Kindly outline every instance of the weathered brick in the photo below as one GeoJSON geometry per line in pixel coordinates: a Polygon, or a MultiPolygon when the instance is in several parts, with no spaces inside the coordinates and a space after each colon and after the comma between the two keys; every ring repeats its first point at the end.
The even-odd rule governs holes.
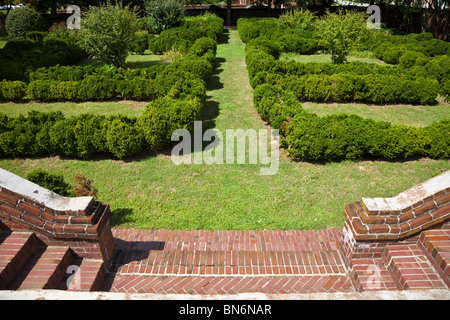
{"type": "Polygon", "coordinates": [[[2,203],[0,206],[0,212],[4,212],[5,214],[13,216],[17,218],[20,218],[23,213],[23,210],[21,210],[15,207],[12,207],[12,206],[5,203],[2,203]]]}
{"type": "Polygon", "coordinates": [[[431,214],[434,219],[441,218],[441,217],[446,215],[450,213],[450,204],[441,207],[437,210],[431,213],[431,214]]]}
{"type": "Polygon", "coordinates": [[[413,211],[409,211],[411,212],[408,212],[399,216],[399,223],[404,223],[402,222],[408,221],[414,218],[415,218],[414,212],[413,211]]]}
{"type": "Polygon", "coordinates": [[[352,219],[352,224],[354,229],[357,234],[366,234],[368,232],[367,227],[363,224],[359,218],[356,218],[352,219]]]}
{"type": "Polygon", "coordinates": [[[27,212],[36,216],[39,216],[41,212],[41,209],[28,203],[24,202],[20,202],[19,201],[18,206],[27,212]]]}
{"type": "Polygon", "coordinates": [[[22,219],[27,222],[35,226],[42,228],[44,224],[44,221],[39,218],[33,214],[32,214],[27,211],[27,212],[24,213],[21,218],[22,219]]]}
{"type": "Polygon", "coordinates": [[[368,226],[369,230],[369,233],[389,233],[389,229],[390,230],[388,225],[378,224],[380,225],[370,225],[368,226]]]}
{"type": "Polygon", "coordinates": [[[84,225],[72,225],[66,224],[63,229],[64,233],[84,233],[85,231],[86,226],[84,225]]]}
{"type": "Polygon", "coordinates": [[[439,206],[441,206],[442,205],[450,202],[450,193],[448,194],[435,199],[436,204],[439,206]]]}
{"type": "Polygon", "coordinates": [[[432,202],[429,202],[420,207],[415,209],[414,212],[416,216],[417,217],[430,211],[437,208],[437,207],[434,201],[430,201],[432,202]]]}
{"type": "Polygon", "coordinates": [[[11,195],[4,192],[0,192],[0,201],[4,201],[9,203],[10,204],[14,206],[17,204],[18,200],[18,199],[11,195]]]}
{"type": "Polygon", "coordinates": [[[430,213],[426,213],[421,216],[410,221],[409,220],[409,225],[410,223],[412,229],[413,229],[417,228],[426,223],[432,220],[433,218],[430,213]]]}
{"type": "Polygon", "coordinates": [[[46,220],[52,222],[55,220],[55,216],[53,214],[43,211],[41,213],[41,217],[46,220]]]}

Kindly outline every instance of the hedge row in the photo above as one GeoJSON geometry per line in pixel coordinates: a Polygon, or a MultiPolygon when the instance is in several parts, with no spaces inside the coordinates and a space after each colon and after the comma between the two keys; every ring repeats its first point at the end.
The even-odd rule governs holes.
{"type": "Polygon", "coordinates": [[[216,47],[216,41],[208,37],[196,39],[184,57],[169,64],[134,70],[107,67],[95,68],[90,66],[84,67],[57,66],[39,69],[30,74],[31,83],[4,81],[0,83],[0,94],[3,99],[20,99],[26,92],[32,99],[45,100],[102,100],[120,97],[139,99],[154,99],[148,105],[143,115],[138,118],[131,118],[123,115],[107,116],[88,114],[67,118],[60,112],[44,113],[32,111],[26,116],[12,118],[0,113],[0,157],[35,156],[57,155],[87,159],[96,154],[105,153],[120,158],[129,157],[143,150],[157,150],[170,144],[172,131],[182,128],[193,131],[194,121],[199,120],[204,106],[206,94],[206,82],[211,78],[214,67],[216,47]]]}
{"type": "Polygon", "coordinates": [[[376,57],[390,64],[402,64],[401,60],[404,55],[411,56],[415,56],[415,60],[420,59],[416,62],[420,64],[425,64],[430,58],[441,55],[445,55],[450,56],[450,43],[438,39],[434,39],[432,33],[427,33],[403,35],[394,35],[384,32],[374,32],[372,36],[366,44],[368,50],[373,51],[376,57]]]}
{"type": "Polygon", "coordinates": [[[268,73],[259,73],[252,81],[254,86],[261,84],[280,85],[284,89],[292,91],[299,100],[327,102],[332,101],[357,101],[378,104],[397,103],[424,104],[430,104],[434,103],[439,91],[439,83],[434,79],[419,78],[411,80],[386,75],[370,74],[362,76],[342,73],[343,74],[324,75],[312,74],[299,77],[295,76],[289,76],[283,77],[268,73]]]}
{"type": "Polygon", "coordinates": [[[119,158],[129,157],[145,149],[156,150],[165,146],[170,143],[171,134],[173,130],[181,128],[192,130],[194,121],[199,120],[203,109],[203,103],[198,97],[192,97],[182,100],[169,97],[163,97],[150,102],[144,114],[138,118],[130,118],[122,115],[108,116],[88,114],[67,118],[60,112],[43,113],[36,111],[29,112],[28,117],[20,116],[16,118],[9,118],[0,112],[0,157],[35,156],[52,156],[57,155],[87,159],[98,153],[107,153],[119,158]]]}
{"type": "Polygon", "coordinates": [[[318,63],[301,63],[293,61],[279,61],[280,47],[266,38],[257,38],[249,41],[246,47],[246,61],[252,87],[265,83],[279,84],[288,89],[294,90],[297,94],[299,99],[319,101],[360,101],[374,103],[404,103],[433,104],[439,94],[450,98],[448,94],[448,83],[450,79],[450,56],[437,56],[433,58],[424,66],[414,66],[407,69],[394,66],[386,66],[366,64],[358,62],[342,64],[318,63]]]}
{"type": "Polygon", "coordinates": [[[187,54],[182,58],[176,60],[169,65],[162,65],[132,70],[128,69],[105,67],[95,68],[91,66],[56,66],[48,68],[42,68],[30,73],[30,83],[27,85],[21,82],[3,82],[1,98],[5,100],[18,100],[26,95],[31,99],[43,101],[89,101],[108,100],[121,98],[137,100],[152,100],[169,94],[175,98],[182,98],[188,96],[196,96],[203,101],[205,94],[205,84],[211,78],[214,67],[216,41],[209,38],[201,38],[196,40],[187,54]]]}
{"type": "Polygon", "coordinates": [[[326,47],[326,43],[311,32],[297,30],[290,28],[283,28],[279,26],[277,19],[273,18],[242,18],[238,20],[238,30],[240,38],[243,42],[249,44],[253,39],[263,38],[268,40],[279,48],[283,52],[294,52],[300,54],[312,54],[320,50],[324,50],[326,47]]]}
{"type": "Polygon", "coordinates": [[[196,41],[201,38],[206,37],[217,41],[222,36],[223,30],[224,20],[213,15],[207,15],[202,17],[186,19],[182,26],[166,30],[162,32],[156,37],[149,37],[149,49],[155,54],[161,54],[166,51],[171,50],[175,50],[183,52],[187,52],[196,41]]]}
{"type": "Polygon", "coordinates": [[[346,159],[360,159],[368,157],[387,159],[406,158],[416,156],[422,156],[434,158],[450,158],[450,120],[444,120],[422,128],[395,125],[385,122],[344,114],[320,117],[303,109],[299,99],[322,101],[330,101],[357,100],[383,104],[397,102],[418,103],[425,104],[433,102],[439,92],[448,94],[448,74],[447,70],[450,66],[447,56],[438,56],[431,59],[423,66],[398,67],[366,65],[359,63],[353,63],[341,65],[323,64],[303,64],[292,61],[286,62],[277,60],[283,48],[276,42],[267,38],[267,30],[263,29],[264,24],[270,25],[274,22],[268,18],[266,23],[256,19],[247,19],[238,21],[238,30],[246,44],[246,59],[251,84],[254,89],[254,105],[262,119],[270,123],[272,127],[281,131],[281,144],[291,156],[302,160],[321,161],[338,161],[346,159]],[[253,26],[249,21],[258,21],[253,26]],[[239,29],[244,24],[244,31],[239,29]]]}
{"type": "Polygon", "coordinates": [[[51,37],[45,37],[43,41],[36,42],[28,39],[16,40],[11,40],[7,42],[3,49],[0,49],[0,80],[7,80],[28,82],[29,78],[28,74],[30,70],[34,70],[43,67],[48,67],[56,65],[69,65],[74,64],[88,55],[85,52],[69,40],[58,39],[51,37]]]}
{"type": "Polygon", "coordinates": [[[280,86],[267,84],[255,87],[254,94],[255,107],[262,119],[269,122],[273,128],[281,129],[281,143],[292,157],[304,160],[319,161],[338,161],[346,159],[360,159],[368,157],[373,157],[387,159],[406,158],[416,156],[422,156],[434,158],[450,158],[450,120],[439,121],[423,128],[395,125],[386,122],[363,118],[359,116],[342,114],[320,117],[303,109],[295,94],[291,91],[285,90],[280,86]]]}

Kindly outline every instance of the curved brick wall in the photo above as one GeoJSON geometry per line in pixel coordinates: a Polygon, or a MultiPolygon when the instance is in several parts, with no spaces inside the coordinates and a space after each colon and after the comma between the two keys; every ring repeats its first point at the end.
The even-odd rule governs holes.
{"type": "Polygon", "coordinates": [[[392,198],[364,198],[360,201],[345,206],[345,222],[340,243],[340,251],[344,259],[344,263],[349,267],[354,259],[365,258],[372,259],[381,257],[387,246],[400,243],[405,244],[416,244],[423,230],[450,227],[450,170],[411,188],[392,198]]]}
{"type": "Polygon", "coordinates": [[[109,222],[110,211],[109,206],[96,201],[91,197],[65,198],[5,170],[0,169],[0,221],[3,227],[11,230],[26,229],[32,230],[43,241],[49,245],[57,245],[68,246],[81,257],[103,259],[106,265],[110,263],[114,254],[115,246],[109,222]]]}
{"type": "Polygon", "coordinates": [[[444,173],[414,187],[392,198],[364,198],[360,201],[346,205],[345,209],[346,227],[347,231],[352,232],[354,239],[359,241],[378,240],[398,240],[416,234],[422,230],[427,229],[444,221],[450,218],[450,170],[444,173]]]}

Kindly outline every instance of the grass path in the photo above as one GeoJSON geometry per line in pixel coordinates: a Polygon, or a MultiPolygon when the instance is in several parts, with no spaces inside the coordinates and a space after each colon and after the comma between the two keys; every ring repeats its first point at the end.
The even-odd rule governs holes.
{"type": "MultiPolygon", "coordinates": [[[[278,173],[271,176],[263,176],[259,174],[260,165],[222,165],[190,164],[174,165],[169,157],[170,151],[157,154],[143,154],[132,159],[122,160],[97,158],[87,161],[56,157],[33,159],[0,159],[0,167],[23,176],[31,171],[39,168],[64,175],[67,181],[71,181],[76,173],[80,173],[94,180],[94,185],[99,191],[99,200],[110,205],[112,209],[112,223],[113,227],[152,229],[232,229],[310,229],[341,228],[343,224],[343,210],[346,203],[351,203],[363,197],[390,197],[414,185],[450,169],[450,162],[446,160],[419,159],[410,161],[389,162],[383,161],[368,161],[316,164],[305,162],[293,162],[282,157],[278,173]]],[[[208,98],[204,114],[204,128],[214,128],[221,131],[238,128],[247,129],[261,129],[266,127],[253,108],[252,93],[244,60],[244,46],[238,38],[237,31],[231,29],[226,32],[222,43],[218,45],[217,58],[217,69],[207,91],[208,98]]]]}

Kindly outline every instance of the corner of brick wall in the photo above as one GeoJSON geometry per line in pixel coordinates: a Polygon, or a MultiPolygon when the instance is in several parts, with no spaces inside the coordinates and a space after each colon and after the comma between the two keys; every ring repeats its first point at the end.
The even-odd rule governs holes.
{"type": "Polygon", "coordinates": [[[340,243],[340,250],[347,266],[352,258],[380,258],[387,245],[400,242],[405,243],[416,243],[422,231],[429,229],[450,228],[450,170],[438,176],[407,190],[393,198],[365,198],[352,204],[347,204],[344,211],[345,222],[340,243]]]}
{"type": "MultiPolygon", "coordinates": [[[[93,199],[83,199],[87,206],[72,209],[68,207],[63,211],[51,207],[51,202],[43,203],[36,200],[21,192],[21,184],[14,185],[14,192],[9,184],[7,189],[0,178],[0,226],[3,231],[11,231],[28,230],[34,232],[37,237],[47,245],[58,246],[68,246],[80,257],[85,258],[102,259],[107,268],[110,264],[115,252],[115,244],[109,221],[111,212],[109,206],[93,199]]],[[[25,180],[25,184],[29,187],[31,183],[25,180]]],[[[42,192],[42,188],[35,190],[42,192]]],[[[53,194],[56,198],[61,196],[53,194]]],[[[0,175],[5,171],[1,170],[0,175]]]]}

